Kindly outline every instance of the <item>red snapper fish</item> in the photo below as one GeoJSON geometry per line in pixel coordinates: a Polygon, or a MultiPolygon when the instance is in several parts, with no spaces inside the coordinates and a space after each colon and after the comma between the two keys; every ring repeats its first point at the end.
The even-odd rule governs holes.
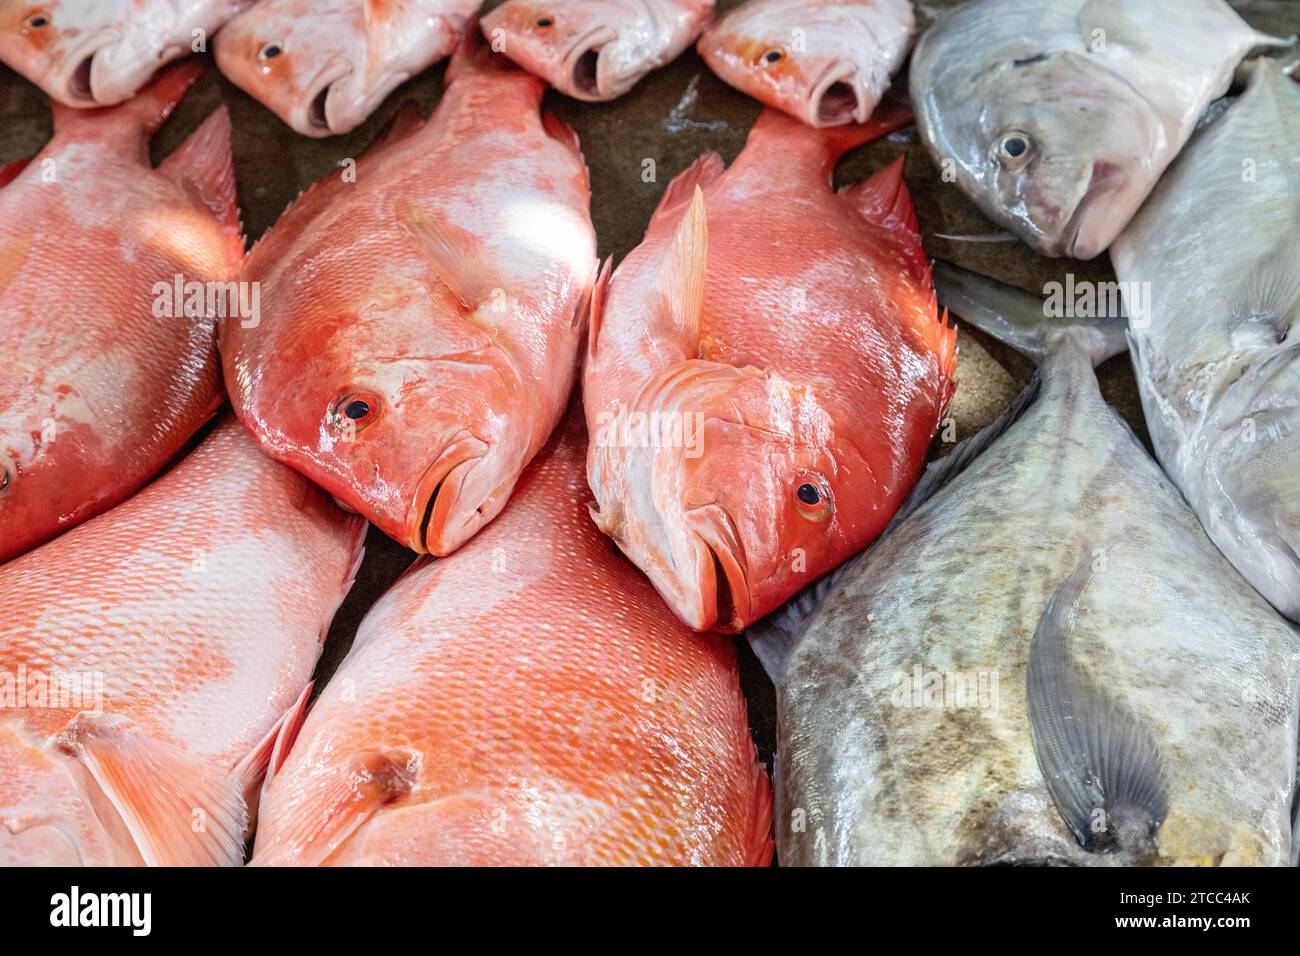
{"type": "Polygon", "coordinates": [[[263,0],[233,20],[218,35],[214,50],[219,67],[231,81],[273,111],[297,132],[316,138],[346,133],[363,123],[394,89],[451,53],[465,25],[480,5],[479,0],[263,0]]]}
{"type": "Polygon", "coordinates": [[[281,727],[287,735],[298,727],[325,631],[349,588],[362,552],[365,522],[346,515],[296,473],[264,457],[236,423],[225,422],[166,476],[120,507],[0,569],[0,865],[235,865],[242,861],[245,837],[281,727]]]}
{"type": "Polygon", "coordinates": [[[674,60],[693,43],[711,19],[715,0],[510,0],[483,17],[482,29],[494,47],[568,96],[585,101],[608,101],[623,95],[650,72],[674,60]]]}
{"type": "Polygon", "coordinates": [[[53,99],[70,107],[89,108],[116,105],[133,97],[163,65],[191,53],[205,51],[210,36],[255,0],[0,0],[0,60],[39,86],[53,99]]]}
{"type": "Polygon", "coordinates": [[[891,104],[868,126],[837,127],[817,132],[771,109],[761,116],[740,156],[727,171],[717,154],[707,154],[670,186],[640,245],[596,292],[585,384],[588,421],[593,438],[588,471],[597,523],[647,575],[681,619],[696,630],[741,630],[873,542],[913,487],[954,388],[955,333],[940,316],[900,161],[859,185],[836,194],[829,184],[834,165],[843,152],[908,122],[907,110],[891,104]]]}
{"type": "Polygon", "coordinates": [[[125,499],[170,461],[222,402],[214,321],[203,293],[201,309],[187,309],[191,289],[216,288],[223,303],[244,250],[230,156],[230,124],[224,108],[216,112],[155,170],[148,165],[147,142],[203,68],[197,60],[171,67],[138,98],[117,108],[80,112],[56,105],[54,138],[36,158],[0,170],[0,377],[7,385],[0,399],[0,562],[12,558],[125,499]]]}
{"type": "Polygon", "coordinates": [[[580,419],[574,414],[552,447],[532,464],[506,514],[460,552],[442,561],[422,560],[377,604],[362,624],[352,651],[309,714],[285,761],[276,764],[265,794],[253,860],[254,865],[767,865],[772,853],[770,787],[749,735],[733,643],[719,635],[697,636],[675,620],[641,574],[615,554],[587,517],[584,475],[585,442],[580,419]]]}
{"type": "Polygon", "coordinates": [[[885,94],[893,77],[906,58],[917,29],[911,0],[751,0],[732,11],[703,35],[697,49],[716,74],[734,87],[815,127],[866,122],[885,94]]]}
{"type": "Polygon", "coordinates": [[[573,131],[539,108],[545,84],[489,52],[474,27],[448,69],[448,89],[435,115],[424,125],[403,115],[383,145],[362,159],[352,177],[332,176],[301,197],[250,253],[241,276],[259,284],[265,320],[255,328],[231,321],[223,326],[222,348],[234,409],[268,454],[293,466],[411,549],[446,556],[502,511],[524,466],[542,448],[562,415],[575,379],[597,259],[586,166],[573,131]]]}

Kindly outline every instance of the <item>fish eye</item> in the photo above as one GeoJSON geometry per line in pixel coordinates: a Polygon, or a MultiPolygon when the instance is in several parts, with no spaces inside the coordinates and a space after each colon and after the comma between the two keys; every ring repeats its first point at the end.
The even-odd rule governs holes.
{"type": "Polygon", "coordinates": [[[280,56],[283,52],[283,44],[279,42],[273,41],[265,45],[259,52],[258,56],[262,59],[271,59],[280,56]]]}
{"type": "Polygon", "coordinates": [[[360,429],[370,424],[378,418],[381,410],[381,402],[377,395],[369,392],[349,392],[336,401],[332,409],[331,418],[335,427],[339,429],[360,429]]]}
{"type": "Polygon", "coordinates": [[[550,16],[539,16],[535,22],[536,26],[540,28],[548,28],[554,25],[555,19],[550,16]]]}
{"type": "Polygon", "coordinates": [[[36,29],[40,29],[49,25],[50,21],[49,17],[43,13],[36,13],[27,18],[27,25],[32,28],[36,29]]]}
{"type": "Polygon", "coordinates": [[[786,54],[781,48],[773,48],[764,53],[761,59],[765,63],[769,65],[778,63],[784,59],[786,54]]]}
{"type": "Polygon", "coordinates": [[[804,474],[798,478],[795,488],[796,505],[803,516],[811,521],[825,521],[833,511],[833,506],[830,491],[826,481],[820,475],[804,474]]]}
{"type": "Polygon", "coordinates": [[[1032,150],[1032,142],[1028,135],[1019,131],[1011,131],[1004,135],[1000,141],[998,147],[999,157],[1003,164],[1014,168],[1026,162],[1032,150]]]}

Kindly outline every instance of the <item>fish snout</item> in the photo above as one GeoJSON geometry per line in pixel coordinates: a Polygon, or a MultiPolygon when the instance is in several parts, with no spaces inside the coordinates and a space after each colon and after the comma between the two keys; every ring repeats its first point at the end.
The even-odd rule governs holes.
{"type": "Polygon", "coordinates": [[[349,81],[355,73],[353,67],[347,60],[334,60],[322,72],[294,108],[290,124],[301,133],[317,139],[350,132],[367,115],[359,98],[350,87],[349,81]]]}
{"type": "Polygon", "coordinates": [[[701,595],[712,594],[713,620],[709,627],[731,633],[740,632],[750,621],[750,595],[744,558],[744,548],[734,522],[723,507],[713,504],[690,509],[686,514],[687,521],[707,552],[699,578],[701,595]]]}
{"type": "Polygon", "coordinates": [[[567,78],[569,89],[565,91],[576,98],[594,102],[613,98],[623,91],[611,88],[614,79],[611,75],[608,47],[618,39],[617,32],[609,28],[600,28],[577,41],[569,51],[563,67],[563,75],[567,78]]]}
{"type": "Polygon", "coordinates": [[[97,35],[82,45],[68,57],[65,70],[56,83],[63,95],[64,102],[83,108],[112,106],[130,99],[148,77],[129,76],[129,67],[125,70],[115,62],[115,54],[120,56],[120,37],[115,33],[97,35]]]}
{"type": "Polygon", "coordinates": [[[1083,261],[1093,259],[1109,248],[1129,218],[1129,210],[1118,208],[1115,201],[1124,184],[1124,171],[1118,164],[1098,160],[1093,166],[1090,178],[1062,233],[1061,254],[1083,261]]]}

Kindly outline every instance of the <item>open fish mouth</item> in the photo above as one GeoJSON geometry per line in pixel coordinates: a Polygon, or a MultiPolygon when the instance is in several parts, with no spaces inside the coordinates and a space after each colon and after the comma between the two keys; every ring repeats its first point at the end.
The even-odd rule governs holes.
{"type": "Polygon", "coordinates": [[[831,66],[815,86],[809,98],[806,110],[808,123],[819,128],[850,124],[854,122],[864,122],[866,118],[863,114],[865,108],[854,81],[857,71],[855,65],[844,63],[836,63],[831,66]]]}
{"type": "Polygon", "coordinates": [[[77,66],[70,72],[65,88],[69,100],[91,106],[113,104],[99,101],[95,93],[95,69],[97,58],[115,41],[111,39],[97,44],[76,60],[77,66]]]}
{"type": "Polygon", "coordinates": [[[1107,220],[1105,204],[1123,185],[1123,171],[1119,165],[1099,160],[1094,165],[1089,184],[1074,211],[1063,232],[1062,252],[1073,259],[1088,260],[1094,258],[1108,247],[1113,238],[1104,227],[1107,220]]]}
{"type": "Polygon", "coordinates": [[[740,631],[748,619],[750,607],[743,548],[730,516],[719,505],[707,505],[687,511],[686,517],[704,551],[698,566],[698,592],[702,623],[708,628],[732,632],[740,631]]]}
{"type": "Polygon", "coordinates": [[[565,71],[569,78],[573,93],[576,97],[592,100],[599,100],[603,95],[600,84],[601,74],[601,55],[605,47],[617,39],[617,34],[608,29],[601,29],[587,36],[574,45],[565,66],[565,71]]]}
{"type": "Polygon", "coordinates": [[[407,521],[406,546],[419,553],[445,554],[449,549],[449,537],[456,529],[457,512],[466,478],[487,454],[488,448],[485,443],[467,434],[458,438],[439,456],[422,477],[407,521]]]}
{"type": "Polygon", "coordinates": [[[326,70],[318,80],[309,96],[306,107],[301,114],[304,131],[313,136],[324,137],[345,131],[335,122],[331,121],[333,113],[337,113],[337,102],[341,94],[340,87],[352,74],[352,67],[346,63],[336,63],[326,70]]]}

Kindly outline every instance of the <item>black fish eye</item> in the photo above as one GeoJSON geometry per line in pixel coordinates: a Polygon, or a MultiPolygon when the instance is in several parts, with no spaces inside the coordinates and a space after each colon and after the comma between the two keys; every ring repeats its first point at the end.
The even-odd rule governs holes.
{"type": "Polygon", "coordinates": [[[820,504],[822,500],[822,494],[820,489],[813,483],[807,482],[800,485],[797,491],[797,496],[802,503],[811,507],[814,507],[820,504]]]}
{"type": "Polygon", "coordinates": [[[782,60],[785,56],[784,51],[777,49],[773,49],[764,54],[763,59],[766,63],[773,64],[782,60]]]}
{"type": "Polygon", "coordinates": [[[1025,135],[1018,133],[1011,133],[1004,137],[1001,144],[1001,150],[1006,159],[1017,160],[1023,158],[1031,147],[1025,135]]]}
{"type": "Polygon", "coordinates": [[[361,399],[357,399],[348,403],[343,410],[343,414],[348,418],[354,421],[361,420],[369,416],[371,411],[368,403],[361,399]]]}
{"type": "Polygon", "coordinates": [[[542,16],[536,19],[536,25],[541,28],[548,28],[554,25],[555,21],[553,17],[547,16],[542,16]]]}
{"type": "Polygon", "coordinates": [[[49,25],[49,18],[46,16],[41,14],[37,14],[30,17],[28,21],[29,26],[39,29],[49,25]]]}
{"type": "Polygon", "coordinates": [[[273,42],[265,45],[260,52],[260,56],[265,59],[277,57],[283,52],[283,46],[279,43],[273,42]]]}
{"type": "Polygon", "coordinates": [[[343,428],[355,427],[359,428],[368,425],[376,419],[380,410],[380,399],[370,392],[351,392],[346,394],[334,404],[332,414],[333,421],[336,427],[343,428]]]}

